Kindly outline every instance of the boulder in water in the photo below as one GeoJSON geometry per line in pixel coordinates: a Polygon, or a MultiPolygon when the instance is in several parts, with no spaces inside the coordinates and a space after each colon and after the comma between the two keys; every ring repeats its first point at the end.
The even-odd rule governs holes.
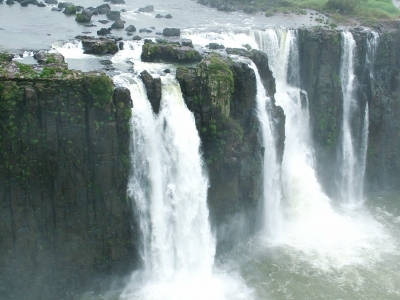
{"type": "Polygon", "coordinates": [[[50,10],[52,11],[61,12],[62,10],[62,9],[55,7],[54,7],[50,10]]]}
{"type": "Polygon", "coordinates": [[[132,40],[136,40],[137,41],[142,40],[142,37],[141,37],[137,35],[133,37],[132,40]]]}
{"type": "Polygon", "coordinates": [[[111,54],[115,54],[119,50],[115,40],[116,39],[100,37],[102,38],[96,38],[84,36],[77,36],[76,38],[81,40],[85,55],[86,54],[95,54],[100,55],[111,54]]]}
{"type": "Polygon", "coordinates": [[[130,25],[126,27],[125,30],[126,31],[131,32],[135,32],[136,31],[136,27],[134,25],[130,25]]]}
{"type": "Polygon", "coordinates": [[[172,17],[172,15],[170,14],[168,14],[164,16],[164,18],[169,19],[173,18],[172,17]]]}
{"type": "Polygon", "coordinates": [[[81,12],[83,13],[77,14],[77,15],[75,20],[79,23],[86,23],[91,21],[92,14],[87,10],[85,9],[81,12]]]}
{"type": "Polygon", "coordinates": [[[120,15],[120,11],[111,11],[111,10],[107,12],[107,18],[110,20],[115,21],[120,20],[121,16],[120,15]]]}
{"type": "Polygon", "coordinates": [[[77,10],[76,6],[68,6],[64,9],[63,13],[67,15],[72,15],[76,14],[77,10]]]}
{"type": "Polygon", "coordinates": [[[180,32],[181,33],[179,28],[165,28],[163,31],[163,35],[166,36],[180,36],[180,32]]]}
{"type": "Polygon", "coordinates": [[[145,70],[140,73],[141,77],[146,89],[148,98],[154,112],[154,113],[158,114],[160,106],[161,98],[162,94],[161,93],[161,78],[154,78],[148,73],[149,72],[145,70]]]}
{"type": "Polygon", "coordinates": [[[44,2],[40,2],[36,5],[39,7],[46,7],[45,3],[44,2]]]}
{"type": "Polygon", "coordinates": [[[193,44],[191,39],[182,39],[181,42],[182,46],[185,46],[193,48],[193,44]]]}
{"type": "Polygon", "coordinates": [[[153,5],[149,5],[138,9],[139,12],[152,12],[154,11],[154,7],[153,5]]]}
{"type": "Polygon", "coordinates": [[[155,18],[163,18],[163,15],[160,14],[156,14],[155,18]]]}
{"type": "Polygon", "coordinates": [[[114,4],[125,4],[125,1],[123,0],[111,0],[111,3],[114,4]]]}
{"type": "Polygon", "coordinates": [[[34,58],[36,59],[39,64],[64,64],[65,62],[64,58],[61,54],[57,53],[48,53],[47,51],[41,50],[34,54],[34,58]]]}
{"type": "Polygon", "coordinates": [[[124,27],[125,26],[123,21],[122,20],[118,20],[114,22],[111,26],[112,29],[123,29],[124,27]]]}
{"type": "Polygon", "coordinates": [[[101,29],[97,31],[97,35],[104,35],[111,34],[111,28],[101,28],[101,29]]]}
{"type": "Polygon", "coordinates": [[[43,1],[47,4],[54,4],[52,5],[58,4],[58,1],[56,0],[45,0],[43,1]]]}
{"type": "Polygon", "coordinates": [[[110,22],[109,20],[100,20],[97,22],[103,23],[101,24],[106,24],[110,22]]]}
{"type": "Polygon", "coordinates": [[[11,5],[15,4],[14,3],[14,1],[12,0],[6,0],[6,4],[11,5]]]}
{"type": "Polygon", "coordinates": [[[225,46],[222,45],[217,43],[209,43],[208,45],[209,49],[213,50],[224,49],[225,49],[225,46]]]}

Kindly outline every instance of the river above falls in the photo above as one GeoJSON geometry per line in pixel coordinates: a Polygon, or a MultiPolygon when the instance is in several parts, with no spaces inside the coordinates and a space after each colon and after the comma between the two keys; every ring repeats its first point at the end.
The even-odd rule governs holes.
{"type": "MultiPolygon", "coordinates": [[[[111,10],[127,10],[121,14],[122,20],[126,21],[126,26],[132,24],[138,29],[136,33],[144,37],[157,37],[156,33],[167,27],[205,31],[241,28],[247,28],[290,27],[311,26],[320,24],[310,15],[280,14],[266,18],[263,13],[249,14],[238,12],[225,13],[199,4],[192,0],[184,1],[176,0],[162,1],[158,0],[154,1],[139,0],[122,5],[111,5],[111,10]],[[150,4],[154,5],[154,12],[148,13],[137,13],[138,9],[150,4]],[[172,19],[160,18],[154,18],[158,14],[164,15],[171,14],[172,19]],[[153,32],[144,34],[138,32],[143,27],[153,32]]],[[[7,6],[4,1],[0,6],[0,47],[10,51],[49,49],[55,41],[72,39],[76,36],[85,33],[90,36],[97,36],[96,32],[101,28],[111,26],[112,22],[104,25],[97,21],[107,19],[105,15],[92,16],[92,24],[97,27],[88,27],[75,21],[75,16],[68,16],[60,12],[51,11],[52,6],[40,7],[32,5],[23,8],[19,3],[7,6]]],[[[104,2],[98,0],[73,1],[74,5],[81,5],[85,7],[95,7],[100,5],[104,2]]],[[[111,31],[113,36],[119,36],[125,39],[131,39],[123,29],[111,31]]]]}

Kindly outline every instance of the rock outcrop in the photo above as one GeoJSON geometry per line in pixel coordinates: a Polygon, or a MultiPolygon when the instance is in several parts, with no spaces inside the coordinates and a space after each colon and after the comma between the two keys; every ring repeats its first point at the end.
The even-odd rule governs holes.
{"type": "MultiPolygon", "coordinates": [[[[259,141],[259,125],[256,113],[256,78],[253,70],[244,62],[234,62],[223,58],[216,53],[212,53],[194,68],[178,68],[176,75],[181,87],[184,98],[190,110],[194,112],[196,123],[202,142],[205,160],[208,167],[210,182],[210,187],[208,193],[208,202],[212,222],[217,231],[218,251],[223,251],[254,230],[257,224],[260,195],[260,186],[262,159],[262,150],[259,141]]],[[[271,75],[266,81],[275,81],[271,75]]],[[[284,125],[284,114],[280,124],[284,125]]],[[[277,120],[283,116],[276,115],[277,120]]],[[[269,61],[264,53],[266,61],[269,61]]],[[[284,141],[284,135],[280,138],[284,141]]],[[[250,52],[245,54],[251,56],[250,52]]]]}
{"type": "MultiPolygon", "coordinates": [[[[129,90],[121,88],[115,90],[112,81],[105,74],[76,72],[67,70],[51,72],[49,68],[36,75],[32,73],[12,77],[8,71],[16,66],[6,66],[3,60],[0,65],[0,182],[0,280],[7,288],[1,292],[3,299],[73,299],[89,287],[96,288],[95,281],[105,276],[124,275],[132,270],[136,255],[135,249],[132,244],[133,239],[131,206],[126,197],[127,183],[129,171],[129,128],[127,124],[131,113],[131,100],[129,90]]],[[[19,67],[21,72],[29,68],[19,67]]]]}

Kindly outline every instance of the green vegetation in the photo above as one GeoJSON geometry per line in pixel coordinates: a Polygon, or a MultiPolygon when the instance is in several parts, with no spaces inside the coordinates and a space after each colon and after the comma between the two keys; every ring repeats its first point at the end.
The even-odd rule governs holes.
{"type": "MultiPolygon", "coordinates": [[[[328,13],[338,22],[348,22],[348,18],[355,18],[367,25],[372,24],[381,19],[394,19],[400,17],[400,10],[393,5],[392,0],[237,0],[233,1],[234,5],[245,7],[248,6],[256,7],[261,10],[264,10],[266,16],[271,16],[278,12],[285,13],[305,14],[307,13],[305,9],[311,9],[316,10],[322,13],[328,13]]],[[[212,2],[218,2],[217,0],[212,2]]]]}
{"type": "Polygon", "coordinates": [[[93,100],[96,107],[104,108],[111,102],[114,91],[114,87],[113,82],[107,75],[103,74],[97,76],[90,75],[86,77],[87,89],[89,94],[93,100]]]}
{"type": "Polygon", "coordinates": [[[58,62],[55,57],[55,54],[49,54],[47,55],[46,64],[52,63],[56,63],[58,62]]]}

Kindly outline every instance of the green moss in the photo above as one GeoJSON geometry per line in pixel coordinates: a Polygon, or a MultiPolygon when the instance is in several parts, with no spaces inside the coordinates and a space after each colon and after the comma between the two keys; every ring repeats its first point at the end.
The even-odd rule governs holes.
{"type": "Polygon", "coordinates": [[[47,57],[46,62],[47,64],[52,63],[57,63],[57,61],[55,57],[55,54],[49,54],[47,57]]]}
{"type": "Polygon", "coordinates": [[[21,73],[24,77],[33,78],[37,77],[37,74],[31,65],[19,63],[20,62],[16,62],[16,64],[18,67],[20,71],[20,75],[21,73]]]}
{"type": "Polygon", "coordinates": [[[64,13],[69,14],[69,15],[76,14],[77,10],[76,6],[67,6],[64,11],[64,13]]]}
{"type": "Polygon", "coordinates": [[[93,75],[89,75],[86,77],[87,89],[90,96],[94,102],[94,106],[100,107],[101,108],[105,108],[112,100],[114,89],[113,81],[105,74],[101,74],[100,76],[93,75]]]}

